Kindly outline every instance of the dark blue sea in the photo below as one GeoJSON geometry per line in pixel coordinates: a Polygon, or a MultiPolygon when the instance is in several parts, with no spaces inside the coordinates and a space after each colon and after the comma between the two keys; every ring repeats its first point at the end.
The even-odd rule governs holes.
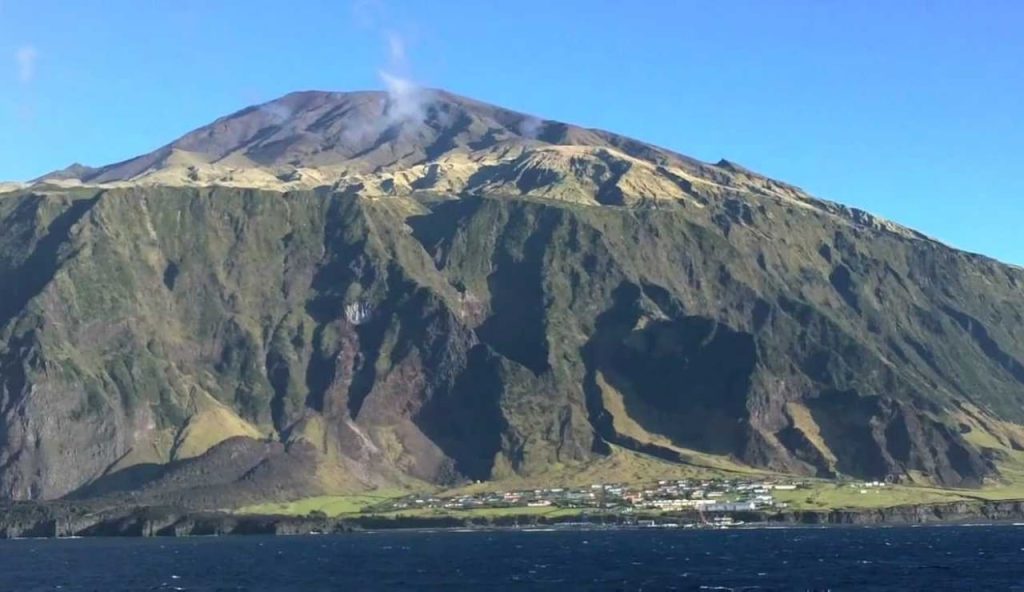
{"type": "Polygon", "coordinates": [[[249,537],[169,539],[101,539],[0,541],[0,591],[302,591],[425,590],[793,590],[1024,590],[1024,528],[1005,526],[965,527],[785,529],[711,531],[649,530],[588,531],[393,532],[273,538],[249,537]]]}

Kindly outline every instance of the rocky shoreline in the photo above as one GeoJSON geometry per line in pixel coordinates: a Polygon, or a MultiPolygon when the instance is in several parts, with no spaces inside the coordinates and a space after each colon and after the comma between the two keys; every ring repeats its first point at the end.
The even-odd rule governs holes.
{"type": "MultiPolygon", "coordinates": [[[[0,539],[87,537],[168,537],[192,536],[329,534],[368,530],[412,529],[546,527],[627,527],[654,520],[654,524],[700,523],[700,515],[686,512],[654,515],[590,515],[583,520],[578,516],[546,517],[542,515],[466,516],[443,516],[429,517],[361,515],[332,518],[320,515],[298,516],[242,515],[225,512],[198,512],[168,507],[100,508],[63,503],[42,503],[20,502],[0,506],[0,539]]],[[[963,501],[954,503],[910,505],[875,509],[840,509],[824,511],[738,512],[727,515],[737,522],[749,526],[810,526],[996,523],[1024,521],[1024,501],[963,501]]]]}

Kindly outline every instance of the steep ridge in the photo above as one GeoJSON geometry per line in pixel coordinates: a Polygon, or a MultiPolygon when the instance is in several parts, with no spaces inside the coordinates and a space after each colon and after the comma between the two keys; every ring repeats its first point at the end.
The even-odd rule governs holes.
{"type": "Polygon", "coordinates": [[[1005,478],[1024,450],[1024,270],[952,249],[889,222],[814,197],[725,161],[711,166],[622,137],[526,116],[435,91],[411,108],[378,93],[300,93],[234,114],[144,157],[98,169],[78,167],[0,197],[0,490],[7,498],[36,499],[138,490],[165,500],[196,489],[204,502],[279,497],[426,482],[440,485],[566,470],[627,449],[671,462],[694,463],[710,454],[736,464],[804,475],[864,477],[967,487],[1005,478]],[[276,180],[263,188],[239,186],[255,175],[276,180]]]}

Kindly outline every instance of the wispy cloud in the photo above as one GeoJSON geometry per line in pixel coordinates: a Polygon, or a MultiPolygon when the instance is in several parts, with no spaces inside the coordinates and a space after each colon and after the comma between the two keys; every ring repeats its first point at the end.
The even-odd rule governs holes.
{"type": "Polygon", "coordinates": [[[24,84],[30,84],[35,77],[38,55],[36,48],[30,45],[24,45],[17,49],[14,56],[17,67],[18,77],[19,81],[24,84]]]}
{"type": "Polygon", "coordinates": [[[541,132],[544,126],[544,122],[536,117],[528,116],[519,123],[518,128],[519,133],[523,136],[530,139],[537,139],[541,132]]]}
{"type": "Polygon", "coordinates": [[[405,41],[401,35],[393,31],[388,31],[386,34],[390,62],[399,64],[407,62],[405,41]]]}
{"type": "Polygon", "coordinates": [[[385,6],[383,0],[353,0],[350,5],[353,18],[357,25],[366,29],[379,27],[381,22],[385,19],[385,6]]]}
{"type": "Polygon", "coordinates": [[[401,33],[401,19],[392,14],[385,0],[354,0],[351,5],[353,17],[356,24],[380,37],[386,50],[384,63],[378,67],[377,75],[387,94],[388,99],[382,119],[362,128],[348,130],[346,134],[350,141],[362,140],[394,125],[417,126],[424,122],[433,99],[433,93],[415,81],[410,57],[412,45],[408,35],[401,33]]]}
{"type": "Polygon", "coordinates": [[[389,124],[404,123],[421,123],[426,118],[426,111],[431,101],[430,93],[415,81],[411,75],[412,70],[408,56],[408,45],[403,36],[394,31],[386,31],[384,35],[387,45],[388,63],[378,71],[378,75],[388,94],[388,104],[386,116],[389,124]]]}

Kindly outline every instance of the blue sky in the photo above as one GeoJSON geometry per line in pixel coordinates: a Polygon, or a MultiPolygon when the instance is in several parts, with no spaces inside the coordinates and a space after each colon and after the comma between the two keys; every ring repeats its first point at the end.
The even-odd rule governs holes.
{"type": "Polygon", "coordinates": [[[1014,0],[849,1],[827,0],[672,1],[482,0],[231,1],[167,0],[0,0],[0,179],[24,180],[74,162],[101,165],[143,153],[229,112],[300,89],[350,90],[382,87],[379,71],[397,67],[389,55],[389,40],[400,40],[406,51],[401,73],[421,83],[546,117],[625,133],[711,162],[724,157],[827,198],[872,211],[969,250],[1024,265],[1024,190],[1024,3],[1014,0]]]}

